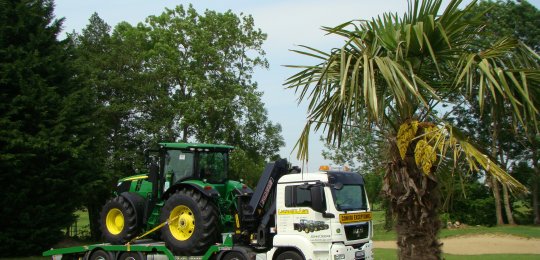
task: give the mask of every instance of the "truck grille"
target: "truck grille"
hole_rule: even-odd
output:
[[[368,237],[369,233],[369,223],[362,223],[364,224],[359,224],[349,225],[345,226],[345,232],[347,240],[353,240],[364,239]]]

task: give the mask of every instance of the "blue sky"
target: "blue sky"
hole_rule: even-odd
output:
[[[267,108],[270,120],[281,124],[286,145],[281,150],[280,155],[294,163],[303,167],[305,171],[316,171],[320,165],[331,163],[322,159],[321,152],[324,146],[318,139],[323,133],[313,133],[310,138],[309,163],[306,165],[296,159],[296,151],[291,152],[306,122],[306,105],[297,103],[297,98],[293,90],[284,89],[283,84],[288,77],[294,74],[295,70],[283,67],[283,65],[312,64],[311,60],[289,51],[299,45],[306,45],[327,51],[333,47],[339,47],[342,43],[341,39],[324,35],[321,26],[334,26],[353,19],[369,19],[385,12],[396,12],[400,14],[406,12],[407,4],[406,0],[334,0],[330,1],[316,0],[272,0],[208,0],[186,1],[114,0],[89,0],[85,1],[63,0],[56,0],[55,12],[57,17],[64,17],[64,32],[70,32],[74,30],[78,32],[87,25],[90,15],[96,11],[109,25],[114,26],[123,20],[133,24],[144,21],[147,16],[161,14],[166,7],[171,8],[180,4],[185,6],[192,4],[200,13],[207,9],[221,11],[231,10],[238,14],[242,13],[252,15],[256,26],[269,35],[264,47],[270,65],[270,69],[260,69],[255,72],[254,79],[264,93],[262,100]],[[540,4],[540,0],[528,1],[538,8]]]

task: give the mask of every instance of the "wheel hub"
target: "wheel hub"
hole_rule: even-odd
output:
[[[124,225],[124,217],[121,211],[122,210],[116,209],[118,208],[114,208],[108,211],[106,218],[106,225],[107,229],[111,234],[116,235],[122,232]]]
[[[171,212],[169,218],[170,221],[169,228],[174,238],[181,241],[185,241],[191,237],[195,229],[195,218],[191,209],[183,205],[181,205],[174,208]]]

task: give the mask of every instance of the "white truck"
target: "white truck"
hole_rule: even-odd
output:
[[[373,232],[371,220],[372,216],[364,187],[363,179],[359,174],[348,172],[342,172],[324,171],[326,172],[289,174],[280,178],[277,185],[276,204],[277,210],[276,217],[276,233],[273,239],[273,246],[271,250],[265,253],[266,257],[261,259],[273,259],[274,255],[288,250],[291,257],[278,259],[372,259],[372,236]]]
[[[98,244],[86,246],[56,249],[52,249],[43,253],[44,256],[51,256],[55,259],[98,259],[102,260],[115,259],[212,259],[237,260],[257,259],[286,260],[284,259],[301,260],[330,259],[334,260],[347,259],[373,259],[372,244],[373,227],[371,221],[372,217],[362,175],[350,172],[326,170],[312,173],[302,173],[296,168],[290,169],[285,159],[267,165],[255,190],[238,195],[234,232],[222,234],[222,242],[212,246],[201,256],[176,256],[167,248],[163,242],[143,240],[124,245]]]

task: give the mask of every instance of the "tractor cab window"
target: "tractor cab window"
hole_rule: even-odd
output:
[[[199,163],[198,168],[200,172],[201,179],[206,179],[210,183],[222,183],[226,180],[227,176],[228,153],[224,152],[203,152],[199,154]]]
[[[185,178],[193,176],[193,165],[194,157],[193,153],[180,151],[181,150],[169,150],[166,155],[165,162],[165,173],[167,177],[172,176],[172,184],[176,183],[176,182]]]

